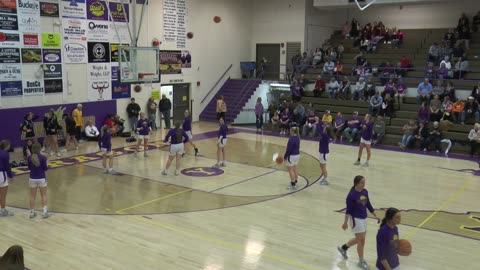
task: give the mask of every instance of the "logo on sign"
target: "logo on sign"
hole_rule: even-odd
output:
[[[55,72],[56,68],[54,65],[51,65],[49,69],[50,69],[51,72]]]
[[[22,23],[29,26],[34,25],[38,25],[39,23],[39,21],[34,18],[30,17],[28,18],[24,18],[22,19]]]
[[[99,29],[103,29],[108,30],[108,25],[104,24],[95,24],[94,22],[90,22],[88,26],[90,30]]]
[[[48,62],[55,62],[59,60],[59,56],[55,54],[49,54],[45,55],[45,60]]]
[[[105,47],[101,44],[95,44],[93,48],[93,56],[98,59],[104,58],[106,52]]]
[[[105,8],[104,7],[101,3],[97,1],[97,2],[92,3],[89,10],[93,15],[98,17],[103,16],[105,12]]]
[[[73,6],[77,7],[78,6],[77,1],[78,0],[70,0],[70,4],[68,5]]]
[[[74,26],[80,26],[81,24],[82,23],[78,20],[70,20],[68,21],[69,25]]]
[[[41,8],[44,13],[49,15],[53,15],[57,13],[58,12],[58,8],[55,4],[49,3],[42,3]]]
[[[78,54],[87,52],[86,51],[86,47],[83,45],[76,43],[72,43],[70,44],[66,44],[64,47],[66,52],[71,53],[76,53]]]
[[[18,7],[20,8],[31,9],[38,10],[39,8],[39,7],[38,3],[34,2],[33,3],[29,1],[22,0],[18,0]]]

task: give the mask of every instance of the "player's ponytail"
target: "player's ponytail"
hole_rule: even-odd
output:
[[[360,175],[359,175],[355,176],[355,177],[353,181],[353,185],[350,190],[351,191],[352,191],[356,188],[354,187],[359,184],[364,177]]]
[[[399,212],[399,210],[395,208],[388,208],[386,212],[385,211],[385,216],[382,220],[380,226],[381,227],[391,220],[392,220],[395,215]]]
[[[102,126],[100,136],[102,139],[104,136],[108,131],[109,127],[107,125],[103,125],[105,126]]]
[[[175,122],[176,135],[177,143],[181,143],[182,141],[182,129],[180,129],[181,123],[182,122],[179,121]]]
[[[40,160],[38,155],[40,154],[41,149],[41,145],[39,143],[35,143],[32,147],[32,153],[31,158],[32,162],[35,167],[39,167],[40,165]]]

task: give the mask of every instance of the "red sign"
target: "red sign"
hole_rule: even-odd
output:
[[[25,46],[39,46],[39,40],[38,35],[34,34],[24,34],[23,37],[23,41]]]

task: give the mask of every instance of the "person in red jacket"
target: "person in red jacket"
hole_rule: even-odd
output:
[[[320,97],[326,89],[326,85],[325,80],[323,80],[321,75],[318,75],[317,79],[315,83],[314,90],[313,88],[314,96],[316,97]]]

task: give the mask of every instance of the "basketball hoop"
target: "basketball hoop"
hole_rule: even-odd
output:
[[[355,0],[355,2],[360,10],[362,11],[364,10],[377,1],[378,0],[370,0],[370,2],[364,6],[363,7],[359,4],[358,0]]]

